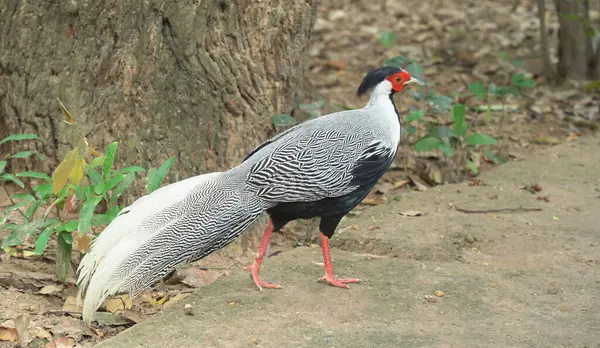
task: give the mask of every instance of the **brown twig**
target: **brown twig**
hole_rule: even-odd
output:
[[[57,310],[50,310],[43,313],[41,314],[44,315],[63,315],[67,314],[72,315],[82,315],[82,312],[73,311]]]
[[[3,188],[6,193],[8,198],[13,206],[15,204],[14,200],[10,197],[10,194],[8,190],[5,185],[2,185]],[[19,209],[14,209],[16,210],[20,213],[27,222],[31,222],[30,221],[23,212]]]
[[[540,208],[525,208],[521,207],[517,208],[507,208],[497,209],[475,210],[465,209],[455,206],[454,205],[455,210],[465,213],[470,214],[475,214],[498,213],[508,213],[523,212],[527,212],[542,211],[542,209]]]

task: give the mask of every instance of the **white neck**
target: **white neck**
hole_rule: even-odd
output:
[[[371,92],[369,101],[366,108],[370,109],[372,114],[381,121],[381,125],[385,132],[385,133],[389,134],[389,139],[385,139],[384,142],[395,150],[400,140],[400,126],[399,119],[390,96],[392,90],[392,86],[390,82],[386,80],[384,80],[375,87]]]
[[[392,90],[392,85],[389,81],[385,80],[372,89],[370,96],[369,103],[370,104],[380,103],[380,99],[384,98],[389,101],[389,97]]]

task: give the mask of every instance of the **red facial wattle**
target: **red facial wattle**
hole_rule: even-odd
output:
[[[392,85],[392,89],[396,92],[397,92],[401,91],[404,87],[406,82],[410,80],[411,76],[409,72],[405,71],[401,71],[401,72],[396,73],[386,78]]]

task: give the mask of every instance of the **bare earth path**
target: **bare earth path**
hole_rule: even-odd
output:
[[[339,233],[334,238],[334,265],[340,277],[356,275],[365,281],[346,291],[315,282],[322,272],[320,248],[301,247],[266,260],[262,275],[267,280],[281,283],[285,289],[257,292],[247,274],[241,270],[228,277],[224,277],[150,319],[103,343],[102,347],[314,347],[600,347],[600,140],[596,137],[561,145],[532,155],[521,162],[508,164],[482,175],[483,186],[449,185],[404,195],[400,201],[366,210],[362,215],[345,219]],[[512,208],[541,208],[541,211],[472,213],[459,212],[456,207],[469,210],[488,210]],[[540,184],[543,190],[534,194],[521,188],[529,184]],[[422,212],[422,216],[402,216],[411,210]],[[186,315],[184,304],[191,304],[193,315]],[[446,293],[442,298],[432,294],[437,289]],[[537,196],[548,196],[549,202],[538,200]]]

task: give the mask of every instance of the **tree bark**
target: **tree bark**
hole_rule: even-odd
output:
[[[164,0],[129,1],[113,0],[83,1],[34,0],[30,1],[10,0],[0,6],[0,138],[9,134],[27,132],[39,134],[44,142],[38,150],[57,161],[69,148],[63,120],[56,98],[60,98],[75,116],[86,137],[101,149],[114,140],[119,140],[119,155],[123,164],[157,165],[174,154],[177,158],[175,170],[183,177],[226,168],[238,163],[248,151],[265,139],[273,129],[269,118],[272,114],[291,111],[298,85],[302,82],[305,58],[318,0],[208,0],[186,1]]]
[[[558,34],[559,38],[559,47],[558,52],[559,60],[557,68],[559,78],[569,78],[577,80],[594,79],[597,77],[596,67],[597,63],[597,50],[592,43],[589,31],[591,29],[589,17],[589,0],[555,0],[556,9],[559,16],[560,29]]]

